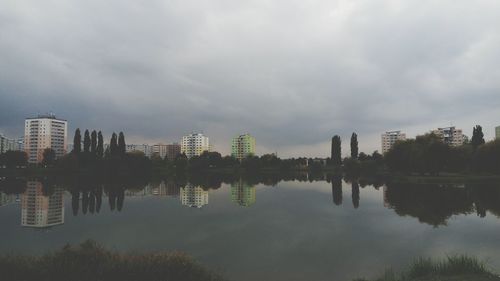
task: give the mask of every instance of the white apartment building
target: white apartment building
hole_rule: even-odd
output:
[[[168,148],[166,144],[158,143],[160,144],[154,144],[152,147],[152,155],[157,155],[162,159],[164,159],[167,154],[167,152]]]
[[[194,134],[195,133],[184,136],[182,139],[181,148],[181,153],[186,153],[184,154],[188,157],[186,158],[192,158],[192,157],[201,155],[204,151],[210,151],[210,149],[209,138],[200,133]]]
[[[136,145],[138,144],[127,144],[126,147],[126,152],[131,152],[138,151],[144,153],[144,154],[146,157],[150,157],[152,153],[152,148],[150,145],[146,144]]]
[[[441,138],[443,142],[451,146],[459,146],[463,145],[464,141],[464,136],[462,130],[463,129],[457,129],[454,127],[447,127],[443,128],[439,128],[431,132]]]
[[[195,186],[191,184],[188,184],[184,187],[180,188],[180,198],[182,205],[183,205],[191,207],[201,208],[203,206],[208,204],[208,191],[206,191],[200,186]]]
[[[51,196],[45,196],[43,193],[43,187],[41,183],[36,181],[29,181],[27,184],[27,189],[21,196],[21,225],[27,227],[43,228],[63,224],[64,222],[64,190],[61,188],[55,188]]]
[[[28,156],[28,163],[40,163],[43,159],[43,152],[46,148],[50,148],[54,150],[57,158],[61,157],[66,153],[67,125],[67,121],[65,120],[57,119],[54,115],[51,114],[47,115],[40,115],[35,118],[27,118],[25,122],[24,149]]]
[[[23,149],[23,141],[19,139],[10,139],[5,136],[0,134],[0,153],[4,153],[7,151],[22,151]]]
[[[406,140],[406,134],[401,132],[402,131],[388,131],[381,135],[382,152],[383,154],[389,151],[397,141],[404,140]]]

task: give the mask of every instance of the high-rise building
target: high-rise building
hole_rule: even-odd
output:
[[[63,197],[64,190],[61,188],[55,188],[49,197],[43,194],[43,187],[40,181],[28,181],[26,191],[21,196],[21,226],[41,228],[62,224],[64,223],[64,195]]]
[[[171,144],[167,144],[167,148],[166,155],[167,159],[172,160],[176,158],[177,156],[181,154],[181,145],[177,143],[173,143]]]
[[[136,145],[138,144],[127,144],[126,147],[126,152],[136,152],[136,151],[144,153],[144,154],[146,157],[150,157],[151,155],[152,148],[150,145],[146,144]]]
[[[406,134],[401,132],[402,131],[388,131],[381,135],[382,153],[385,153],[389,151],[397,141],[404,140],[406,140]]]
[[[0,207],[10,204],[14,202],[15,202],[15,196],[11,194],[6,194],[2,192],[0,192]]]
[[[4,152],[13,150],[16,151],[16,150],[20,150],[21,146],[20,148],[19,140],[7,138],[6,136],[0,134],[0,153],[6,153]]]
[[[255,138],[248,134],[245,134],[234,137],[232,140],[232,144],[231,153],[232,157],[237,158],[235,159],[241,160],[247,157],[255,154],[255,147],[256,143]]]
[[[48,148],[50,148],[55,151],[56,158],[62,157],[66,152],[67,126],[67,121],[65,120],[57,119],[52,113],[47,115],[40,115],[35,118],[27,118],[25,122],[24,149],[28,156],[28,163],[40,163],[43,159],[43,151]]]
[[[432,131],[432,133],[439,137],[445,143],[451,146],[456,146],[454,147],[460,146],[464,144],[464,137],[461,129],[457,129],[454,127],[447,127],[443,128],[439,128],[435,130]]]
[[[500,126],[497,126],[495,129],[495,133],[496,139],[500,139]]]
[[[231,201],[237,203],[238,205],[247,207],[252,205],[255,203],[256,199],[256,191],[254,186],[251,186],[245,183],[241,180],[232,184],[231,185]]]
[[[200,133],[193,133],[188,135],[187,135],[182,138],[181,149],[181,153],[184,153],[188,158],[192,158],[192,157],[201,155],[204,151],[210,151],[210,149],[209,138]]]
[[[199,208],[203,207],[203,206],[208,204],[208,191],[204,190],[201,186],[195,186],[191,184],[188,184],[184,187],[180,188],[180,198],[182,205]]]
[[[162,159],[164,159],[167,154],[167,145],[165,144],[160,143],[158,144],[154,144],[152,147],[152,155],[157,155]]]

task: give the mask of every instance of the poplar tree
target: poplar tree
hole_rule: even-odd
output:
[[[101,131],[98,132],[98,138],[97,151],[97,156],[101,158],[104,156],[104,149],[103,136]]]
[[[358,157],[358,150],[359,152],[358,145],[357,134],[353,132],[351,138],[350,147],[351,145],[351,158],[353,159],[357,159]]]
[[[125,139],[123,132],[121,132],[119,133],[118,142],[118,153],[122,155],[125,154],[126,150],[126,146]]]
[[[75,131],[73,146],[73,152],[77,154],[81,152],[81,135],[80,130],[78,127]]]
[[[92,154],[96,155],[97,153],[97,133],[94,129],[91,134],[91,146],[90,150]]]
[[[90,152],[90,147],[91,143],[89,131],[87,130],[85,130],[84,137],[84,152]]]
[[[482,128],[480,125],[476,125],[473,129],[473,135],[471,141],[472,146],[475,148],[485,143],[484,136],[483,131],[482,133]]]
[[[117,137],[116,133],[113,132],[110,142],[110,148],[109,146],[110,154],[112,155],[116,155],[118,151],[117,138]]]
[[[331,151],[331,160],[334,166],[339,166],[342,164],[341,155],[341,140],[340,136],[336,135],[332,138]]]

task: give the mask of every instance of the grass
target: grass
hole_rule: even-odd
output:
[[[161,252],[149,254],[125,254],[107,250],[95,242],[87,241],[79,245],[73,246],[68,245],[60,250],[40,256],[0,256],[0,272],[1,280],[12,281],[50,281],[68,280],[77,281],[135,281],[139,280],[148,281],[190,281],[194,280],[205,281],[214,281],[225,280],[221,275],[202,266],[186,255],[178,252],[169,253]]]
[[[453,256],[448,256],[446,259],[438,261],[426,258],[420,258],[411,263],[407,269],[398,275],[391,269],[387,270],[382,277],[374,280],[375,281],[445,281],[464,281],[468,280],[479,281],[500,281],[500,277],[489,270],[484,263],[477,260],[476,258],[464,255],[457,255]],[[354,281],[367,281],[364,279],[358,279]]]

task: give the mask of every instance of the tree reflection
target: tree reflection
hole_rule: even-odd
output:
[[[343,198],[342,189],[342,177],[338,176],[334,176],[332,179],[332,189],[333,203],[336,205],[341,205],[342,203]]]
[[[353,181],[355,182],[352,182],[352,202],[355,209],[356,209],[359,207],[360,199],[360,192],[359,185],[357,181]]]

